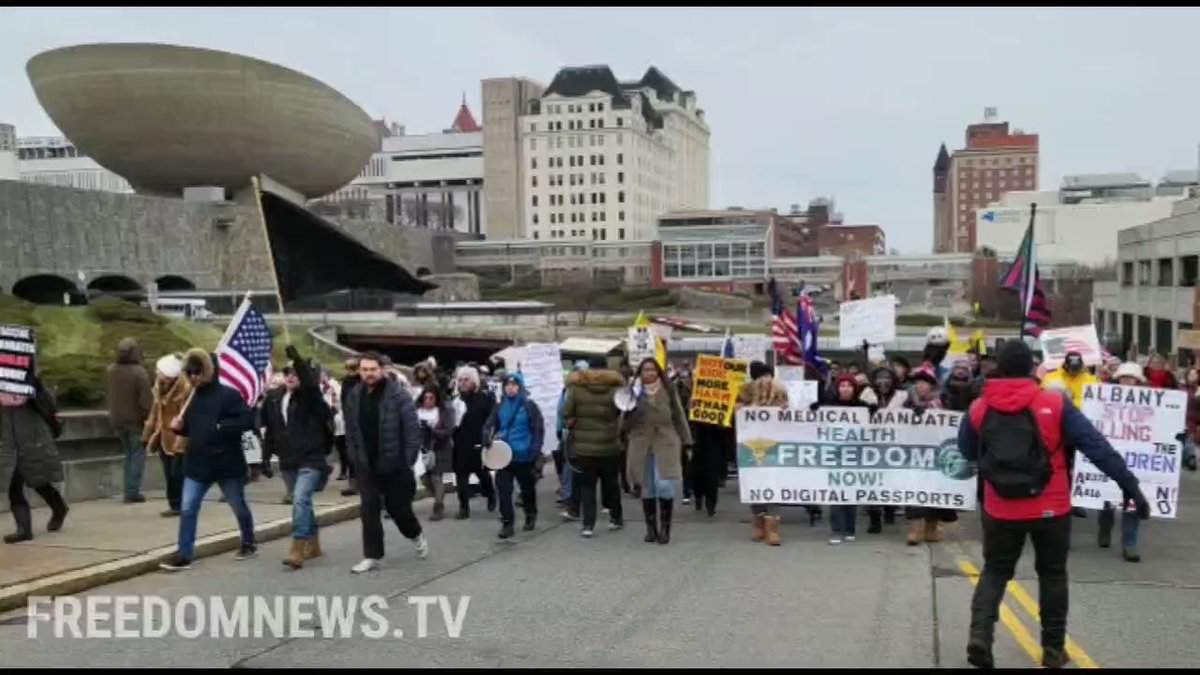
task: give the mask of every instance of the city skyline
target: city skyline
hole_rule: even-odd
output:
[[[445,129],[447,111],[466,93],[471,110],[480,115],[480,79],[521,75],[547,84],[561,66],[606,63],[619,73],[638,73],[650,64],[697,92],[712,130],[711,207],[787,208],[819,196],[834,197],[850,224],[879,224],[886,230],[889,247],[910,254],[932,250],[933,214],[928,192],[933,150],[941,143],[958,148],[966,124],[982,121],[985,106],[1041,138],[1040,189],[1056,189],[1063,175],[1133,171],[1154,182],[1169,170],[1195,167],[1197,135],[1189,133],[1192,94],[1180,83],[1189,28],[1200,15],[1197,10],[1095,10],[1083,15],[1071,10],[699,10],[683,15],[671,10],[464,10],[308,9],[289,12],[286,31],[263,35],[267,10],[121,9],[11,10],[0,32],[0,80],[11,83],[0,121],[14,124],[22,137],[57,133],[35,98],[23,68],[30,57],[43,50],[80,42],[153,41],[222,49],[253,56],[310,74],[343,92],[374,117],[400,122],[413,134]]]

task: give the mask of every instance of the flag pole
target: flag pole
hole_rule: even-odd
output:
[[[254,190],[256,204],[271,267],[273,281],[279,312],[283,325],[284,336],[286,344],[291,345],[290,329],[286,315],[277,269],[271,244],[270,236],[265,217],[262,201],[263,192],[259,175],[253,175],[251,179]]]
[[[1037,203],[1031,201],[1030,208],[1030,221],[1028,230],[1029,236],[1029,261],[1027,261],[1027,265],[1033,272],[1036,276],[1036,257],[1034,250],[1035,243],[1034,242],[1035,237],[1034,232]],[[1029,302],[1023,296],[1022,301],[1022,314],[1020,320],[1020,324],[1019,339],[1023,342],[1026,335],[1027,324],[1026,319],[1029,309]],[[1030,290],[1028,296],[1031,301],[1034,291]],[[1036,284],[1036,277],[1031,283]]]

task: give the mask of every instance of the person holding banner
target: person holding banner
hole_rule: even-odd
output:
[[[1069,660],[1065,648],[1069,598],[1067,567],[1071,521],[1071,478],[1066,455],[1069,446],[1086,455],[1098,469],[1116,482],[1135,501],[1139,518],[1149,518],[1150,506],[1125,461],[1098,430],[1063,394],[1042,390],[1033,378],[1034,360],[1030,348],[1022,340],[1006,341],[999,350],[996,376],[985,383],[982,396],[962,419],[958,435],[958,449],[964,459],[979,463],[979,477],[985,484],[983,527],[984,568],[972,598],[967,660],[978,668],[992,668],[994,629],[1006,588],[1013,575],[1027,536],[1032,540],[1038,578],[1041,624],[1042,666],[1060,669]]]
[[[61,432],[53,395],[45,388],[39,378],[28,371],[25,382],[33,387],[34,396],[30,397],[0,391],[0,481],[7,483],[10,510],[16,525],[16,532],[4,536],[3,541],[8,544],[32,540],[33,536],[31,506],[25,494],[25,487],[29,486],[50,506],[52,515],[47,527],[48,532],[59,531],[69,510],[62,496],[52,483],[64,480],[63,467],[58,455],[55,440]]]
[[[153,392],[153,403],[150,415],[145,424],[142,437],[148,453],[160,455],[169,509],[159,514],[163,517],[176,517],[180,516],[183,479],[183,457],[186,446],[186,440],[176,435],[170,428],[170,424],[181,412],[192,390],[186,378],[181,377],[182,363],[177,355],[169,354],[159,359],[156,365],[157,377]]]
[[[1140,520],[1135,513],[1123,511],[1121,520],[1122,528],[1122,558],[1129,562],[1140,562],[1140,554],[1138,548],[1138,539]],[[1121,365],[1114,373],[1114,383],[1121,386],[1138,387],[1147,387],[1147,380],[1143,373],[1143,369],[1135,363],[1129,362]],[[1098,530],[1098,544],[1100,548],[1109,548],[1111,544],[1111,534],[1115,521],[1114,505],[1106,500],[1099,515]],[[1130,499],[1129,495],[1124,495],[1127,504]]]
[[[752,361],[749,366],[750,382],[743,386],[739,392],[737,410],[746,407],[768,407],[787,408],[789,402],[787,390],[783,385],[775,380],[771,368],[761,361]],[[781,546],[779,505],[775,504],[752,504],[752,541],[765,543],[770,546]]]
[[[909,546],[915,546],[922,542],[936,543],[943,538],[942,522],[952,522],[957,520],[957,512],[951,509],[947,509],[913,506],[908,506],[905,510],[905,517],[908,522],[906,541]],[[912,373],[913,385],[905,405],[918,416],[930,409],[940,409],[944,407],[942,398],[939,394],[937,376],[931,365],[927,363]]]
[[[852,542],[856,540],[856,521],[858,508],[856,504],[835,504],[830,506],[830,516],[831,534],[829,540],[829,545],[840,545],[843,541]],[[855,376],[847,372],[839,376],[834,383],[834,398],[828,405],[847,407],[867,407],[874,411],[875,407],[869,400],[864,400]],[[881,509],[870,509],[872,526],[876,526],[881,515]],[[812,407],[820,407],[815,402]]]
[[[650,543],[669,544],[676,482],[681,481],[683,454],[689,452],[693,444],[687,418],[675,389],[667,384],[662,370],[655,358],[646,358],[639,364],[638,371],[640,388],[635,409],[622,418],[621,432],[628,437],[627,462],[627,474],[641,498],[647,530],[644,541]]]

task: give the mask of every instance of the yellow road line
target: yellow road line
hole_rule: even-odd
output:
[[[1008,593],[1037,621],[1040,622],[1040,616],[1039,605],[1019,583],[1011,579],[1007,586]],[[1099,665],[1068,635],[1065,642],[1065,646],[1069,656],[1079,668],[1088,669],[1098,669]],[[969,562],[960,559],[959,563],[961,568],[974,586],[981,572]],[[1040,646],[1036,649],[1039,656],[1037,660],[1040,664]],[[1006,608],[1002,605],[1001,610],[1001,620]],[[1019,635],[1018,642],[1022,642]]]
[[[1013,636],[1019,645],[1027,654],[1035,665],[1041,666],[1041,650],[1040,645],[1026,628],[1014,612],[1010,610],[1006,603],[1001,602],[999,616],[1001,622]],[[960,568],[967,577],[973,587],[978,584],[979,572],[971,563],[960,559],[959,564]]]

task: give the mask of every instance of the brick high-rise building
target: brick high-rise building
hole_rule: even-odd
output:
[[[526,214],[524,207],[527,190],[521,182],[526,155],[522,141],[521,116],[527,113],[531,102],[543,94],[545,87],[539,83],[525,78],[509,77],[485,79],[481,84],[483,113],[482,128],[484,163],[484,207],[488,220],[487,238],[501,240],[524,238]]]
[[[1026,134],[1018,130],[1009,131],[1009,122],[987,122],[969,125],[966,130],[966,147],[954,151],[947,166],[944,157],[945,149],[943,145],[934,168],[935,253],[972,253],[976,246],[975,209],[986,206],[1006,192],[1036,190],[1038,181],[1039,138],[1037,134]]]

